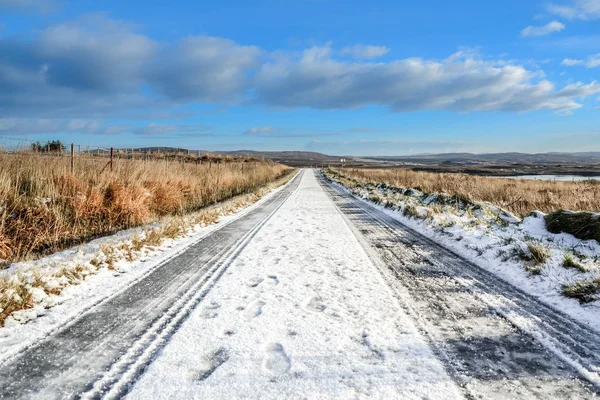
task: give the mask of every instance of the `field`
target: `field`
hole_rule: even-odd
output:
[[[596,212],[600,211],[600,181],[561,182],[534,180],[518,180],[482,177],[463,174],[419,172],[405,169],[369,169],[337,168],[336,172],[361,183],[385,183],[390,186],[412,188],[428,193],[445,193],[461,199],[472,201],[487,201],[520,216],[525,216],[535,210],[548,213],[559,210],[589,211]]]
[[[24,153],[0,154],[0,260],[3,265],[12,262],[47,254],[101,235],[151,222],[167,215],[177,215],[195,211],[233,196],[250,191],[283,175],[290,169],[277,163],[237,158],[202,163],[150,160],[115,160],[113,172],[101,166],[105,163],[91,157],[76,158],[76,167],[71,174],[69,157]]]

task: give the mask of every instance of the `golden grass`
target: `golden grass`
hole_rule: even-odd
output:
[[[391,186],[417,189],[426,193],[444,193],[455,196],[459,199],[473,201],[487,201],[521,216],[525,216],[535,210],[539,210],[547,213],[563,209],[578,211],[600,211],[600,181],[561,182],[534,180],[519,180],[483,177],[453,173],[441,173],[419,172],[403,169],[335,169],[336,173],[355,180],[359,183],[369,183],[373,184],[384,183]]]
[[[227,162],[198,164],[159,160],[116,160],[113,173],[104,167],[107,159],[76,158],[75,173],[70,174],[70,162],[68,157],[24,153],[8,154],[0,154],[0,262],[4,264],[50,253],[101,235],[151,222],[167,215],[183,215],[243,193],[249,192],[281,176],[290,169],[282,165],[270,162],[228,159]]]
[[[124,260],[129,262],[134,261],[147,254],[151,254],[155,247],[160,246],[165,239],[175,239],[193,232],[193,228],[199,225],[204,226],[215,223],[219,217],[231,214],[257,201],[271,190],[284,184],[292,178],[293,174],[287,173],[277,179],[246,193],[236,196],[218,204],[187,215],[167,217],[160,222],[156,226],[144,228],[129,238],[102,244],[99,250],[93,254],[89,262],[73,265],[69,261],[52,266],[51,271],[41,272],[38,268],[28,270],[16,269],[9,274],[0,275],[0,327],[4,325],[7,318],[17,311],[33,308],[36,304],[34,293],[40,291],[48,295],[58,295],[69,286],[78,284],[88,276],[97,273],[101,268],[118,269],[118,263]]]

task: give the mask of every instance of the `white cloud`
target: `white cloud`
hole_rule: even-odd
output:
[[[388,106],[394,111],[399,112],[422,110],[445,110],[461,112],[490,111],[523,112],[542,109],[565,113],[582,106],[575,100],[600,92],[600,85],[594,82],[587,85],[579,83],[557,90],[552,82],[539,79],[541,74],[527,70],[522,66],[479,59],[469,54],[459,53],[441,61],[413,58],[381,63],[346,62],[333,59],[329,48],[314,47],[305,51],[300,57],[279,58],[276,62],[263,65],[256,77],[257,102],[280,107],[308,107],[320,109],[351,109],[373,104]]]
[[[356,59],[372,59],[380,57],[388,53],[390,49],[384,46],[362,45],[356,45],[354,46],[346,47],[341,50],[340,54],[344,55],[348,55]]]
[[[274,128],[270,126],[263,126],[261,127],[253,127],[245,131],[243,134],[252,136],[269,135],[274,133],[278,131]]]
[[[543,77],[542,71],[506,60],[486,61],[472,51],[462,51],[443,60],[413,58],[376,62],[343,58],[329,46],[309,48],[300,53],[275,52],[268,55],[258,47],[240,44],[224,38],[205,36],[192,36],[169,42],[159,42],[137,32],[128,24],[96,14],[50,27],[27,40],[14,36],[0,38],[0,118],[95,119],[138,114],[150,115],[168,112],[193,104],[260,104],[279,107],[308,107],[318,109],[353,108],[379,104],[397,112],[420,110],[447,110],[460,112],[489,111],[523,112],[542,109],[566,112],[580,107],[578,99],[600,91],[600,84],[581,84],[565,92]],[[201,133],[193,130],[185,134],[196,135]],[[147,128],[142,134],[160,128]]]
[[[568,66],[572,66],[581,65],[585,63],[583,60],[571,59],[564,59],[561,63],[561,65]]]
[[[595,56],[592,56],[586,60],[586,65],[588,68],[592,68],[599,67],[600,65],[600,54],[596,54]]]
[[[548,5],[548,11],[551,13],[570,20],[592,20],[600,18],[600,1],[596,0],[572,0],[568,5],[560,4],[552,4]]]
[[[129,24],[109,19],[104,14],[91,14],[73,21],[48,27],[30,40],[25,40],[15,37],[0,37],[0,116],[25,116],[86,118],[128,110],[158,108],[164,111],[167,107],[192,102],[221,103],[233,102],[245,93],[249,82],[249,73],[257,64],[261,50],[253,46],[241,46],[231,40],[207,36],[191,36],[172,42],[159,42],[137,32]]]
[[[173,45],[163,51],[155,66],[151,66],[149,79],[158,92],[175,99],[201,101],[224,101],[236,97],[247,89],[247,74],[249,70],[258,65],[258,57],[261,53],[260,48],[253,46],[242,46],[228,39],[206,36],[191,36],[180,40]]]
[[[565,25],[557,21],[553,21],[543,26],[529,26],[525,28],[521,31],[521,36],[525,37],[534,36],[543,36],[552,33],[561,31],[565,29]]]
[[[599,54],[593,55],[589,57],[585,60],[575,59],[564,59],[561,63],[562,65],[569,66],[577,66],[581,65],[584,66],[588,68],[593,68],[600,67],[600,52]]]

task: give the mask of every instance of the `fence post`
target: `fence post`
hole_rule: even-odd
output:
[[[112,146],[110,149],[110,171],[113,172],[113,166],[114,154],[114,150]]]
[[[71,143],[71,155],[70,164],[71,174],[75,173],[74,172],[74,145],[75,144]]]

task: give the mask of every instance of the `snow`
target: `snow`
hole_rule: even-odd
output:
[[[542,213],[537,211],[521,220],[507,212],[491,204],[482,202],[479,209],[471,215],[460,208],[445,206],[441,212],[434,212],[426,206],[433,201],[431,195],[423,198],[424,194],[416,191],[408,196],[399,196],[395,188],[381,186],[346,187],[336,180],[332,184],[352,194],[360,200],[368,202],[405,225],[430,238],[487,271],[493,273],[527,293],[535,296],[543,302],[600,332],[600,301],[585,305],[576,300],[565,297],[560,293],[562,286],[580,280],[590,280],[600,276],[600,244],[594,240],[584,241],[566,233],[554,234],[547,231]],[[525,262],[514,255],[520,249],[527,253],[528,243],[536,243],[548,249],[549,255],[548,260],[541,265],[540,274],[535,275],[527,271]],[[562,267],[564,254],[577,254],[588,268],[586,272]],[[406,206],[415,208],[420,218],[415,218],[404,213]],[[496,218],[502,219],[504,223],[497,223]],[[370,201],[374,198],[379,199],[378,203]]]
[[[427,398],[446,399],[461,398],[460,392],[415,326],[332,202],[319,185],[313,173],[305,173],[298,189],[242,249],[226,268],[225,272],[150,365],[128,395],[130,399],[164,398],[261,398]]]
[[[16,312],[5,321],[5,326],[0,328],[0,365],[30,346],[53,333],[91,308],[108,298],[124,290],[169,260],[180,254],[192,245],[216,230],[241,217],[260,205],[284,187],[282,186],[267,194],[255,203],[228,215],[223,211],[216,224],[208,225],[199,224],[192,226],[185,236],[175,239],[165,239],[162,244],[151,249],[145,249],[142,257],[133,261],[121,259],[116,263],[114,269],[102,268],[76,285],[67,286],[59,295],[47,295],[42,289],[34,289],[34,300],[36,305],[32,308]],[[78,265],[90,267],[90,261],[100,253],[103,246],[116,245],[127,242],[146,228],[161,225],[157,223],[148,226],[119,232],[114,235],[98,239],[35,261],[16,263],[0,273],[10,277],[19,274],[36,274],[54,279],[53,273],[62,268],[71,268]],[[221,210],[218,204],[215,209]]]

